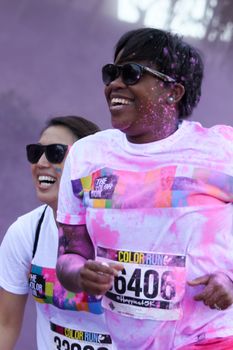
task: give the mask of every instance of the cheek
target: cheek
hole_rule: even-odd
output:
[[[109,92],[109,87],[107,86],[105,86],[104,90],[105,98],[107,99],[108,94],[109,96],[108,90]]]
[[[34,180],[36,177],[36,165],[31,165],[31,173]]]
[[[161,107],[160,106],[160,102],[159,104],[158,99],[156,102],[150,98],[148,98],[143,101],[142,100],[139,106],[140,120],[143,121],[143,124],[148,125],[149,125],[158,117],[160,113],[159,111]]]
[[[158,125],[163,128],[167,128],[170,124],[174,117],[173,118],[175,107],[170,105],[165,104],[164,101],[160,99],[156,102],[152,100],[147,100],[147,103],[140,106],[140,113],[141,117],[138,119],[138,123],[144,128],[150,128],[155,125]]]
[[[59,187],[60,182],[63,169],[64,165],[63,163],[61,164],[55,165],[53,166],[54,170],[54,172],[56,173],[57,183]]]
[[[63,170],[63,166],[55,166],[54,169],[56,173],[57,177],[59,177],[60,179]]]

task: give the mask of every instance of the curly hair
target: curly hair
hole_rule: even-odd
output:
[[[178,105],[179,117],[181,120],[191,115],[193,108],[197,106],[201,96],[201,87],[203,76],[203,71],[204,67],[201,54],[198,50],[187,43],[179,35],[169,32],[153,28],[139,28],[141,29],[132,30],[127,32],[120,38],[115,47],[114,59],[115,61],[120,52],[120,61],[146,61],[150,64],[156,66],[156,69],[169,76],[175,79],[177,83],[181,83],[185,89],[185,93]]]

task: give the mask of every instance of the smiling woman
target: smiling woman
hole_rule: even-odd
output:
[[[99,348],[107,350],[112,349],[111,339],[107,332],[99,299],[89,296],[84,293],[80,294],[71,293],[61,286],[56,276],[55,269],[57,257],[58,235],[55,218],[57,207],[58,193],[61,175],[63,170],[65,160],[71,145],[77,140],[100,131],[97,125],[81,117],[73,116],[52,118],[42,131],[38,143],[27,145],[27,157],[31,165],[32,174],[38,199],[45,204],[26,214],[17,219],[11,226],[4,237],[1,247],[0,262],[0,284],[2,288],[0,292],[0,349],[13,350],[20,331],[27,296],[30,290],[36,302],[37,314],[37,342],[38,350],[60,349],[64,346],[69,349],[88,347],[88,349],[96,349],[96,342],[101,343]]]
[[[233,170],[232,166],[233,152],[233,129],[227,126],[217,125],[209,129],[196,122],[186,120],[200,101],[203,72],[203,63],[199,52],[183,40],[179,35],[153,28],[142,27],[125,33],[116,43],[113,63],[105,64],[102,70],[104,89],[113,128],[79,141],[73,146],[68,155],[60,185],[57,220],[61,223],[57,275],[62,284],[74,292],[83,290],[91,294],[103,295],[102,304],[105,310],[105,317],[113,342],[119,350],[171,350],[201,348],[233,350],[232,306],[233,298],[232,268],[233,250],[232,222],[233,216]]]

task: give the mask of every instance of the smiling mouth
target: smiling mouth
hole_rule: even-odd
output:
[[[38,176],[38,180],[41,187],[47,188],[51,186],[56,182],[56,178],[55,178],[51,176]]]
[[[130,105],[133,102],[129,100],[124,98],[117,98],[115,97],[111,99],[110,103],[110,107],[118,107]]]

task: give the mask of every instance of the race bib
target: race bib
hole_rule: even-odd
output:
[[[112,350],[112,342],[109,334],[105,334],[86,331],[68,328],[63,327],[50,322],[50,326],[52,341],[52,345],[51,349],[54,350]]]
[[[185,256],[179,255],[145,252],[135,252],[123,250],[114,250],[97,246],[97,260],[109,263],[114,263],[118,262],[124,264],[124,269],[114,279],[113,286],[104,296],[102,302],[103,307],[112,311],[136,318],[145,319],[151,319],[161,321],[168,321],[180,319],[182,314],[180,303],[184,293],[186,281]]]

